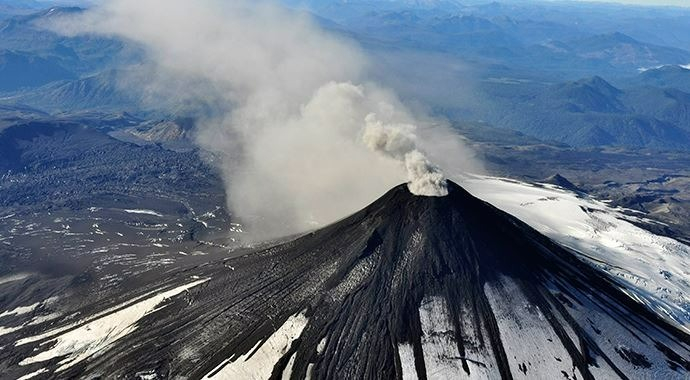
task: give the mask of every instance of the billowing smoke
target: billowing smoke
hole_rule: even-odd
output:
[[[439,197],[446,194],[445,179],[439,168],[430,163],[438,157],[453,161],[454,169],[472,170],[471,157],[458,137],[436,121],[413,116],[394,94],[373,83],[367,75],[369,65],[362,52],[351,43],[321,30],[308,15],[285,10],[269,3],[259,1],[185,0],[109,0],[74,18],[60,20],[51,27],[65,34],[97,33],[125,39],[141,47],[146,53],[146,62],[136,70],[140,76],[124,78],[123,83],[135,84],[151,107],[203,109],[195,138],[200,147],[212,153],[225,179],[229,209],[246,224],[258,240],[306,230],[339,219],[364,206],[398,183],[408,180],[411,193]],[[429,160],[422,152],[429,152]]]
[[[381,152],[403,162],[407,171],[408,187],[413,194],[425,196],[444,196],[448,194],[445,177],[439,168],[430,163],[424,154],[417,149],[416,144],[415,126],[408,124],[385,124],[378,119],[376,114],[366,115],[363,140],[370,149],[377,152]]]

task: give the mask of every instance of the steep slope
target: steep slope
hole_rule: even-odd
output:
[[[670,123],[689,132],[690,130],[690,93],[685,92],[672,88],[641,87],[639,88],[629,89],[623,97],[624,103],[628,105],[631,110],[636,113],[650,116],[662,121]]]
[[[116,70],[107,70],[98,74],[73,80],[65,80],[55,81],[29,91],[21,91],[3,100],[29,105],[54,112],[93,110],[133,109],[140,99],[135,95],[126,93],[119,88],[117,82],[120,72]]]
[[[475,117],[489,122],[497,126],[513,129],[547,141],[557,141],[579,147],[608,146],[641,147],[666,150],[687,150],[690,145],[690,130],[688,126],[688,95],[678,90],[651,88],[618,89],[599,77],[593,77],[551,85],[531,84],[518,85],[501,83],[486,83],[482,85],[486,98],[492,99],[479,106],[480,111]]]
[[[690,338],[627,296],[617,283],[523,223],[475,197],[451,181],[447,197],[421,197],[412,195],[403,184],[393,189],[367,208],[326,228],[270,248],[241,252],[225,261],[165,275],[164,281],[139,293],[137,298],[91,317],[48,331],[30,327],[0,354],[0,365],[9,376],[33,372],[37,378],[83,376],[168,378],[177,377],[233,379],[244,378],[562,378],[682,378],[690,373]]]
[[[13,91],[25,87],[36,87],[54,81],[74,78],[74,75],[63,67],[53,59],[48,59],[25,53],[6,50],[4,51],[0,50],[0,87],[0,91]]]
[[[596,200],[575,192],[547,184],[533,184],[502,178],[475,176],[467,176],[461,180],[464,187],[471,193],[521,220],[561,245],[575,250],[579,257],[612,276],[623,285],[627,293],[685,332],[690,334],[690,284],[685,279],[690,271],[690,246],[672,238],[654,234],[648,230],[664,226],[630,210],[615,208],[606,202]]]
[[[628,79],[628,83],[640,86],[652,86],[666,88],[675,88],[685,92],[690,92],[690,69],[685,66],[673,65],[663,65],[663,66],[646,70],[637,75],[636,77]]]
[[[0,21],[0,49],[20,52],[33,57],[41,57],[66,69],[75,77],[102,70],[114,64],[128,62],[136,53],[129,51],[127,46],[124,42],[111,39],[84,36],[66,37],[53,32],[45,28],[48,23],[59,17],[77,14],[83,10],[79,8],[69,7],[53,7],[25,15],[18,15]]]
[[[614,66],[624,67],[626,66],[635,68],[646,67],[650,67],[662,64],[686,64],[690,58],[690,52],[676,48],[655,45],[639,41],[619,32],[597,35],[569,42],[575,53],[584,58],[592,60],[603,60]]]
[[[560,174],[557,173],[544,179],[542,182],[552,184],[564,189],[570,190],[577,193],[583,191],[574,184],[569,180]]]
[[[617,98],[623,93],[600,77],[594,76],[595,77],[565,83],[555,86],[547,96],[551,99],[557,99],[565,103],[560,106],[573,112],[610,112],[612,113],[624,111],[624,107]]]

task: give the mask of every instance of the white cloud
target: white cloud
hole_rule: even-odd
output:
[[[410,113],[393,94],[367,81],[367,68],[370,64],[358,48],[349,42],[320,30],[306,14],[293,13],[264,2],[205,0],[113,0],[102,4],[75,19],[63,20],[54,27],[67,34],[92,32],[124,38],[139,44],[147,51],[148,63],[144,74],[127,82],[155,103],[183,107],[205,105],[214,112],[206,112],[198,132],[197,141],[204,148],[215,153],[226,183],[229,207],[262,239],[301,231],[331,222],[361,208],[393,186],[408,179],[423,179],[423,185],[410,187],[428,195],[440,195],[429,187],[443,185],[441,172],[419,153],[428,150],[432,157],[453,158],[455,166],[471,167],[471,155],[459,139],[436,121]],[[369,117],[412,137],[400,155],[369,148],[363,138]],[[439,151],[429,141],[439,141]]]

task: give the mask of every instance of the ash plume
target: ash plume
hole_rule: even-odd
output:
[[[408,188],[413,194],[425,196],[444,196],[448,194],[446,180],[444,175],[439,168],[430,163],[426,156],[417,149],[416,144],[415,126],[407,124],[385,124],[378,120],[376,114],[368,114],[365,119],[366,124],[364,129],[363,140],[370,149],[377,152],[381,152],[403,162],[407,171]]]
[[[226,186],[228,207],[254,234],[251,239],[264,239],[304,231],[336,220],[362,207],[396,184],[408,180],[411,193],[439,197],[447,193],[444,174],[432,162],[452,163],[454,169],[477,171],[471,152],[447,126],[418,113],[412,114],[393,93],[372,82],[367,69],[373,65],[353,43],[319,28],[309,15],[283,9],[271,2],[203,0],[111,0],[100,4],[79,15],[55,20],[50,28],[68,35],[92,33],[120,38],[140,47],[145,53],[145,62],[121,82],[144,94],[145,106],[179,110],[194,107],[211,111],[202,113],[196,129],[196,143],[210,153],[222,173]]]

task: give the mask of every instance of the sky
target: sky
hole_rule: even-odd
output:
[[[690,0],[575,0],[573,1],[586,2],[593,2],[614,3],[653,6],[671,6],[690,7]],[[72,5],[86,5],[95,3],[102,0],[33,0],[38,3],[47,4]],[[490,2],[492,0],[486,0],[486,2]],[[1,4],[4,0],[0,0]]]
[[[580,1],[586,1],[611,2],[627,4],[645,5],[652,6],[675,6],[690,7],[690,0],[602,0],[577,0]]]
[[[577,0],[575,1],[590,2],[611,2],[627,4],[666,6],[679,6],[690,7],[690,0]],[[95,0],[37,0],[38,2],[47,3],[93,3]],[[486,2],[490,2],[489,0]]]

